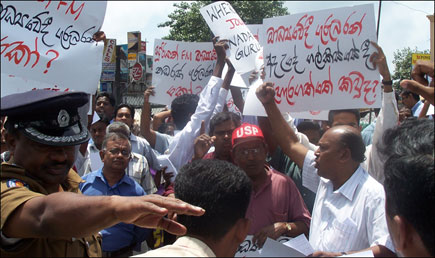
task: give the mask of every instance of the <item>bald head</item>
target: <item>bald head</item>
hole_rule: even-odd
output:
[[[342,125],[338,126],[335,126],[329,129],[325,134],[329,134],[334,137],[343,148],[349,148],[351,153],[352,160],[359,163],[363,162],[365,159],[364,152],[365,154],[365,145],[363,141],[359,130],[354,127],[346,125]]]

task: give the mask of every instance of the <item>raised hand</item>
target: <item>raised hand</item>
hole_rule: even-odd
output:
[[[256,93],[257,97],[263,105],[271,103],[274,101],[275,92],[273,86],[274,85],[270,82],[265,82],[256,89]]]

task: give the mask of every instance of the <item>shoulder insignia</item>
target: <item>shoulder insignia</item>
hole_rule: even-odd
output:
[[[9,179],[6,184],[8,188],[17,187],[25,187],[29,189],[29,185],[26,183],[20,180],[16,179]]]

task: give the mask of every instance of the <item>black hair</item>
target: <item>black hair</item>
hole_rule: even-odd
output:
[[[214,130],[216,126],[220,124],[229,120],[231,120],[237,128],[238,127],[241,125],[241,119],[239,115],[233,112],[223,111],[225,112],[220,112],[213,116],[210,121],[210,127],[209,134],[212,135],[214,134]]]
[[[188,234],[200,236],[217,240],[221,239],[239,219],[244,218],[249,204],[252,186],[250,180],[244,171],[233,164],[226,161],[218,160],[197,160],[183,166],[180,170],[175,180],[174,187],[175,196],[180,199],[191,204],[204,208],[206,212],[201,216],[178,215],[178,222],[186,226]]]
[[[310,130],[319,131],[319,133],[321,129],[319,124],[311,121],[302,121],[302,122],[298,124],[297,129],[298,131],[303,133],[304,132]]]
[[[420,96],[417,94],[406,89],[404,89],[401,93],[400,95],[404,95],[407,96],[411,95],[416,101],[419,101],[420,100]]]
[[[96,101],[101,97],[107,97],[109,101],[113,108],[114,106],[115,108],[115,100],[113,96],[107,92],[101,92],[97,94],[95,99]]]
[[[352,130],[349,129],[351,128],[345,128],[339,137],[339,143],[340,143],[344,146],[350,149],[352,160],[353,160],[359,163],[363,162],[366,159],[364,154],[365,154],[366,147],[364,143],[361,135],[358,131]]]
[[[384,166],[385,178],[384,183],[384,187],[386,195],[386,214],[391,218],[396,215],[402,216],[408,222],[409,222],[419,235],[431,256],[435,256],[435,248],[434,244],[435,240],[435,207],[433,204],[435,200],[434,148],[434,125],[433,121],[426,119],[409,118],[399,125],[386,131],[383,136],[384,146],[381,150],[386,159]]]
[[[115,118],[119,109],[124,108],[124,107],[129,109],[131,114],[131,118],[134,119],[135,112],[134,108],[130,105],[125,103],[122,103],[118,105],[115,111]]]
[[[171,106],[171,115],[178,130],[182,130],[185,126],[190,120],[190,114],[193,114],[195,111],[199,101],[199,96],[194,94],[184,94],[177,97],[172,101]]]
[[[167,129],[171,126],[173,126],[175,129],[175,124],[170,122],[168,123],[163,123],[159,126],[158,131],[159,132],[163,134],[167,134]]]
[[[359,127],[361,117],[360,113],[358,109],[344,109],[340,110],[330,110],[328,114],[328,123],[331,128],[334,120],[334,116],[340,113],[341,113],[345,112],[354,114],[356,118]]]

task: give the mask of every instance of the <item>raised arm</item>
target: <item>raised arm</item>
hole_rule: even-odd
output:
[[[149,195],[137,197],[107,196],[86,196],[79,194],[68,192],[59,192],[43,196],[35,197],[27,201],[17,208],[8,218],[2,229],[3,234],[11,238],[32,238],[49,237],[60,238],[83,237],[94,234],[100,230],[121,222],[148,228],[161,228],[173,234],[180,235],[186,233],[186,228],[177,222],[164,217],[168,212],[172,211],[178,214],[185,214],[199,216],[205,212],[200,208],[193,206],[174,198],[168,198],[157,195]]]
[[[428,61],[424,61],[418,60],[411,74],[411,75],[414,80],[403,80],[400,84],[401,87],[409,90],[420,95],[425,99],[429,101],[430,104],[435,105],[434,84],[434,62]],[[428,83],[424,76],[426,75],[432,78],[431,84],[428,88]]]
[[[140,128],[140,132],[143,137],[148,141],[152,148],[155,148],[156,138],[156,132],[152,129],[150,124],[151,118],[151,107],[149,101],[149,97],[150,95],[154,96],[154,86],[149,86],[144,92],[144,99],[141,116]]]
[[[277,106],[274,99],[275,92],[272,83],[268,82],[258,87],[256,91],[256,95],[265,108],[267,114],[272,128],[273,128],[276,139],[280,139],[278,143],[284,153],[292,159],[299,167],[303,167],[304,160],[308,150],[305,146],[300,143],[297,136],[287,123],[282,116],[280,111]]]

